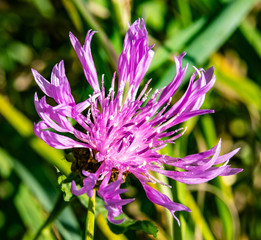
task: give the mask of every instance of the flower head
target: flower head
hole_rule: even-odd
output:
[[[200,110],[205,95],[214,84],[213,67],[207,70],[197,69],[190,79],[186,92],[175,104],[171,105],[172,98],[178,89],[185,75],[188,66],[182,67],[182,59],[185,54],[175,57],[176,69],[176,74],[172,81],[164,88],[155,90],[149,99],[149,94],[152,89],[148,90],[149,80],[138,94],[140,84],[151,63],[154,52],[148,44],[148,34],[143,20],[136,20],[129,28],[125,37],[123,49],[118,61],[118,88],[115,87],[116,73],[114,75],[107,95],[104,86],[104,77],[100,86],[90,47],[92,38],[95,32],[88,31],[83,47],[74,35],[70,32],[70,39],[82,65],[86,79],[93,89],[93,95],[83,102],[76,104],[71,92],[62,61],[54,67],[51,76],[51,83],[42,77],[37,71],[32,70],[35,80],[45,95],[56,100],[57,106],[48,105],[45,96],[39,100],[35,93],[35,107],[42,120],[34,126],[35,134],[51,146],[58,149],[69,149],[73,147],[77,161],[73,164],[72,169],[79,169],[83,177],[83,186],[79,190],[73,180],[71,189],[72,193],[77,196],[86,193],[90,198],[93,194],[93,189],[98,187],[98,195],[105,200],[105,206],[108,211],[108,221],[115,223],[119,223],[123,221],[114,219],[122,213],[122,206],[129,203],[135,199],[122,199],[120,195],[128,190],[119,188],[129,173],[133,174],[141,183],[149,200],[168,209],[173,214],[177,211],[190,211],[187,207],[173,202],[165,195],[152,188],[148,183],[162,183],[152,175],[152,171],[161,174],[180,182],[190,184],[199,184],[210,180],[218,176],[224,176],[239,173],[241,169],[230,168],[227,161],[237,153],[238,149],[220,157],[221,141],[210,150],[181,158],[159,155],[158,150],[165,147],[167,143],[172,143],[184,133],[185,129],[170,130],[176,125],[183,122],[192,117],[213,112],[213,110]],[[182,169],[182,171],[170,170],[164,170],[164,164]],[[73,118],[82,129],[81,131],[70,123],[69,118]],[[223,163],[219,168],[213,166]],[[66,137],[63,133],[67,133]]]

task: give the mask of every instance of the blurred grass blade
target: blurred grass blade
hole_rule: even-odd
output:
[[[20,162],[13,158],[8,155],[4,150],[0,148],[0,157],[4,156],[8,157],[8,161],[12,162],[15,167],[14,169],[17,174],[22,180],[26,184],[41,203],[44,208],[49,212],[52,208],[52,202],[48,196],[48,192],[44,189],[42,187],[38,181],[34,177]],[[70,208],[66,208],[61,214],[61,215],[55,223],[59,231],[63,237],[67,240],[80,240],[81,236],[78,233],[79,226],[74,216],[70,210]],[[101,229],[106,238],[110,240],[118,239],[127,240],[123,234],[115,235],[109,228],[105,219],[107,215],[107,211],[104,206],[104,202],[101,198],[96,198],[97,212],[105,214],[104,216],[100,215],[96,222],[97,226]],[[79,196],[80,201],[84,201],[88,206],[88,198],[86,194]]]
[[[217,139],[215,127],[214,122],[211,116],[209,115],[203,115],[205,116],[201,116],[200,120],[204,134],[204,140],[205,138],[207,148],[211,148],[216,145],[217,141]],[[202,151],[204,151],[203,149]]]
[[[189,213],[188,213],[192,218],[195,225],[195,226],[199,228],[201,233],[202,233],[203,238],[207,240],[214,240],[215,238],[212,233],[203,215],[202,214],[200,209],[193,197],[191,193],[187,189],[186,185],[182,183],[178,182],[175,182],[175,187],[173,187],[173,190],[177,193],[175,194],[174,192],[174,199],[178,199],[179,203],[183,204],[193,211]],[[191,234],[188,226],[185,219],[183,217],[184,212],[178,212],[177,211],[176,216],[180,219],[182,228],[181,226],[180,228],[175,221],[174,224],[174,238],[172,239],[188,239],[188,238]]]
[[[36,234],[34,238],[34,240],[38,239],[38,238],[47,227],[55,221],[60,214],[64,209],[66,207],[69,205],[69,202],[65,202],[63,198],[63,194],[61,193],[58,198],[53,208],[53,209],[46,220],[43,224],[39,229]]]
[[[98,214],[96,218],[96,222],[99,227],[100,227],[100,231],[105,235],[108,240],[116,240],[114,239],[121,240],[128,240],[128,238],[123,234],[116,234],[112,232],[107,223],[104,217],[100,214]]]
[[[181,202],[193,211],[190,213],[194,221],[197,226],[201,231],[203,237],[207,240],[214,240],[215,238],[212,233],[212,232],[209,227],[208,224],[204,218],[204,217],[201,212],[190,191],[187,190],[184,184],[180,183],[178,184],[183,185],[184,185],[184,186],[180,186],[180,190],[178,190],[183,192],[183,194],[179,194],[179,197],[182,196],[186,199],[185,204],[184,201]]]
[[[166,230],[168,235],[172,238],[173,238],[173,221],[175,221],[173,218],[172,214],[168,211],[169,210],[165,208],[163,209],[166,222]],[[160,184],[156,184],[156,187],[158,191],[164,194],[170,198],[173,202],[173,199],[172,192],[170,188],[162,185]],[[162,182],[166,184],[169,184],[168,178],[165,175],[154,172],[153,171],[152,175]],[[166,152],[173,146],[169,145],[164,148],[164,152]],[[164,154],[162,150],[161,152],[162,149],[158,152],[163,155]]]
[[[228,239],[239,239],[240,235],[240,223],[239,214],[237,209],[235,205],[233,194],[232,187],[225,182],[222,177],[219,177],[213,181],[218,183],[216,184],[221,190],[222,196],[223,194],[223,200],[222,198],[216,199],[217,205],[221,215],[222,221],[227,238]]]
[[[50,0],[31,0],[35,5],[38,9],[39,12],[45,17],[50,18],[54,15],[55,11],[55,10]]]
[[[165,41],[163,45],[158,47],[158,43],[155,47],[155,56],[154,56],[151,64],[149,70],[148,68],[148,73],[151,72],[170,59],[173,60],[173,56],[176,52],[180,52],[185,46],[188,42],[190,40],[200,31],[207,22],[207,18],[206,17],[202,17],[186,28],[181,30],[177,33],[174,34],[169,38]]]
[[[224,189],[221,189],[215,186],[214,186],[207,183],[198,188],[198,186],[196,185],[191,185],[187,188],[192,191],[194,190],[204,192],[208,192],[216,196],[216,201],[218,208],[219,214],[220,212],[221,216],[226,217],[226,219],[222,219],[223,226],[225,230],[226,234],[222,236],[222,239],[239,239],[240,232],[240,228],[238,212],[235,205],[233,201],[233,197],[232,200],[229,195],[226,194],[230,192],[225,192]],[[218,179],[221,180],[221,178]]]
[[[232,2],[220,12],[201,34],[198,35],[192,43],[188,46],[186,50],[187,54],[184,58],[183,64],[189,63],[190,65],[186,74],[187,80],[193,71],[192,65],[198,66],[204,64],[211,55],[221,47],[224,43],[231,35],[240,24],[242,20],[247,14],[253,6],[258,0],[238,0]],[[175,73],[175,66],[171,66],[164,76],[163,76],[155,87],[159,89],[168,84],[172,80]]]
[[[115,13],[116,17],[116,20],[120,28],[121,33],[125,33],[128,29],[128,23],[130,23],[131,11],[131,2],[128,0],[112,0],[111,2],[114,8]]]
[[[255,82],[248,78],[240,75],[233,71],[231,67],[228,63],[224,57],[216,53],[211,59],[212,63],[216,66],[215,73],[218,80],[215,86],[223,95],[230,99],[235,99],[240,101],[244,103],[248,108],[250,112],[256,119],[260,120],[261,104],[261,89]]]
[[[173,196],[174,200],[177,199],[182,204],[186,206],[193,211],[187,214],[191,216],[196,227],[198,227],[204,239],[209,240],[213,240],[215,239],[203,215],[202,214],[200,209],[193,197],[191,193],[187,189],[187,188],[186,184],[180,183],[181,182],[170,180],[171,185],[174,185],[172,189],[173,193]],[[176,142],[175,153],[176,156],[180,156],[184,155],[187,151],[187,147],[188,137],[187,133],[185,133],[182,138],[181,138]],[[178,227],[176,223],[174,223],[174,239],[188,239],[188,237],[191,234],[189,230],[188,226],[187,226],[183,228]],[[182,212],[177,212],[177,216],[179,217],[181,221],[181,225],[186,225],[186,222],[185,222],[183,217],[182,216],[187,213]]]
[[[252,8],[254,4],[258,0],[238,0],[232,2],[225,8],[219,14],[197,38],[190,44],[186,50],[190,58],[194,59],[196,65],[203,64],[211,55],[214,52],[221,47],[221,46],[235,30],[240,24],[242,20]]]
[[[112,61],[109,62],[111,63],[113,68],[116,69],[117,69],[118,56],[117,55],[106,34],[100,26],[96,20],[91,14],[88,10],[85,4],[84,4],[82,0],[73,0],[73,2],[80,13],[86,22],[93,30],[98,31],[97,37],[103,47],[103,48],[107,54],[108,58]]]
[[[20,135],[24,137],[28,137],[32,135],[33,133],[33,125],[30,120],[25,117],[22,113],[17,110],[9,103],[7,99],[5,99],[1,94],[0,97],[0,103],[1,109],[0,107],[0,112],[13,127],[17,130]]]
[[[46,191],[33,175],[17,160],[10,156],[4,149],[0,148],[1,158],[3,157],[7,158],[9,162],[11,162],[14,167],[14,170],[23,182],[40,202],[44,209],[48,211],[52,209],[52,204],[53,206],[50,196],[50,192]],[[69,209],[67,209],[61,213],[61,216],[57,222],[55,223],[59,231],[66,240],[75,239],[75,240],[79,240],[81,236],[77,234],[77,230],[75,229],[79,229],[79,227],[75,218],[72,213]],[[69,228],[74,230],[75,231],[70,231],[65,227],[64,226],[71,227]],[[43,219],[46,219],[45,215]],[[37,232],[35,231],[34,235]],[[40,226],[39,224],[38,229]],[[43,220],[42,223],[44,222]]]
[[[70,162],[66,161],[62,152],[62,151],[55,149],[51,147],[46,144],[41,140],[34,135],[32,122],[25,116],[11,105],[4,97],[0,95],[0,112],[6,119],[18,132],[22,136],[28,139],[30,146],[40,155],[46,160],[50,163],[55,166],[63,173],[67,175],[71,172],[70,167]]]
[[[20,184],[19,188],[16,195],[14,199],[14,203],[22,219],[28,230],[26,234],[23,239],[32,239],[32,237],[36,232],[38,227],[40,227],[43,222],[45,218],[43,210],[40,205],[36,200],[28,189],[24,184]],[[46,230],[43,234],[43,239],[50,240],[55,239],[51,233],[50,230]]]
[[[192,17],[190,8],[189,1],[187,0],[178,0],[177,3],[178,3],[178,7],[180,12],[182,22],[184,26],[188,26],[192,21]]]
[[[67,12],[70,17],[76,28],[79,32],[83,33],[83,27],[81,19],[75,6],[72,2],[71,0],[62,0],[62,2],[64,6],[67,11]]]
[[[220,198],[216,198],[216,202],[219,214],[222,220],[222,224],[226,238],[227,240],[238,239],[239,237],[239,222],[237,212],[234,206],[233,196],[231,187],[223,182],[221,177],[217,177],[217,178],[213,180],[214,184],[217,188],[212,192]],[[206,144],[207,148],[213,147],[216,143],[217,138],[216,135],[215,127],[213,119],[210,116],[206,115],[201,118],[202,127],[204,135],[204,139],[206,139]],[[215,189],[215,186],[210,186],[207,188]]]
[[[245,37],[254,48],[258,54],[261,59],[261,34],[256,27],[251,24],[248,20],[244,20],[241,24],[240,26],[240,30],[243,34]]]
[[[8,154],[4,149],[0,148],[0,175],[2,178],[6,178],[10,176],[11,173],[13,168],[13,164],[12,160],[9,156]]]

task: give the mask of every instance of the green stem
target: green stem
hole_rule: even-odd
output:
[[[94,191],[93,195],[89,200],[87,212],[86,221],[85,236],[85,240],[93,240],[94,238],[94,234],[95,216],[95,203],[96,191]]]

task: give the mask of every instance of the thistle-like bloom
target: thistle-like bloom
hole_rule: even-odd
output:
[[[213,110],[200,110],[206,94],[214,84],[213,68],[206,70],[195,68],[195,72],[191,77],[186,92],[175,104],[171,105],[172,97],[178,89],[185,75],[188,66],[182,67],[182,59],[185,54],[175,57],[176,69],[176,74],[172,81],[164,88],[154,91],[148,100],[148,96],[152,89],[148,89],[150,80],[145,84],[144,88],[139,90],[140,83],[149,67],[154,54],[152,47],[148,46],[148,34],[143,20],[136,20],[129,28],[125,37],[123,49],[118,61],[117,90],[115,90],[115,73],[107,95],[104,86],[104,77],[100,86],[90,47],[92,38],[95,32],[88,31],[83,47],[74,35],[70,32],[70,39],[81,63],[86,79],[93,89],[93,95],[83,102],[76,104],[71,92],[62,61],[54,67],[51,76],[51,83],[42,77],[37,71],[32,70],[35,80],[45,95],[56,100],[57,106],[48,105],[45,96],[39,100],[35,93],[35,107],[42,120],[34,126],[35,134],[52,147],[59,149],[72,149],[79,154],[75,158],[82,158],[78,151],[85,149],[90,153],[81,170],[83,178],[83,185],[79,190],[73,180],[71,189],[72,193],[77,196],[86,193],[90,198],[93,194],[93,188],[98,189],[98,195],[104,199],[105,206],[108,211],[108,220],[113,223],[121,223],[123,219],[118,220],[114,219],[122,213],[122,206],[133,201],[135,199],[122,199],[120,195],[128,190],[119,188],[129,173],[133,174],[141,183],[149,200],[168,209],[175,218],[175,211],[191,211],[181,204],[173,202],[165,195],[152,188],[148,183],[156,183],[164,184],[154,177],[153,172],[161,174],[180,182],[190,184],[197,184],[209,181],[217,176],[223,176],[235,174],[243,169],[230,168],[227,161],[237,153],[238,149],[220,157],[221,141],[210,150],[180,158],[175,158],[159,154],[158,150],[165,147],[167,143],[172,143],[181,136],[185,130],[181,128],[172,131],[174,126],[192,117],[213,112]],[[179,170],[165,170],[164,165],[167,165]],[[77,129],[71,123],[70,118],[75,120],[78,125]],[[79,167],[79,161],[73,168]],[[213,166],[223,163],[217,167]]]

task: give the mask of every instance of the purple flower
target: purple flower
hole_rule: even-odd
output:
[[[148,34],[143,20],[137,20],[130,26],[125,38],[122,52],[119,58],[118,69],[118,89],[115,91],[115,73],[112,80],[111,87],[106,95],[104,80],[102,76],[102,86],[100,87],[90,48],[91,40],[95,32],[88,31],[83,47],[74,35],[70,32],[70,40],[81,62],[86,79],[93,89],[93,95],[83,102],[76,104],[71,92],[62,61],[54,67],[51,76],[51,83],[42,77],[37,71],[32,70],[35,80],[45,95],[56,100],[57,106],[48,105],[45,96],[39,100],[35,93],[35,107],[42,120],[34,126],[35,134],[51,146],[58,149],[68,149],[73,148],[76,152],[80,149],[88,149],[89,156],[81,170],[84,179],[82,188],[78,189],[73,180],[71,189],[72,193],[77,196],[85,193],[91,198],[94,188],[98,188],[98,195],[104,199],[108,213],[108,220],[113,223],[119,223],[124,220],[115,220],[122,212],[122,206],[129,203],[135,199],[121,199],[121,194],[128,190],[119,188],[129,173],[133,174],[141,183],[149,200],[168,209],[175,218],[175,211],[190,211],[187,207],[173,202],[165,195],[152,188],[148,183],[158,183],[163,184],[150,173],[155,172],[184,183],[191,184],[199,184],[210,180],[218,176],[233,175],[243,170],[229,167],[228,160],[240,150],[238,149],[220,157],[221,141],[210,150],[181,158],[159,155],[158,150],[165,147],[167,143],[172,143],[184,133],[185,129],[168,130],[192,117],[215,112],[212,110],[200,110],[206,94],[214,84],[213,67],[207,70],[197,69],[190,79],[186,92],[175,104],[171,104],[172,97],[178,89],[185,75],[188,66],[182,67],[182,59],[185,53],[175,58],[176,68],[176,74],[172,81],[164,88],[154,91],[151,97],[147,99],[152,89],[148,89],[149,82],[138,92],[140,84],[151,63],[154,53],[152,49],[148,44]],[[183,171],[165,170],[164,164],[181,169]],[[70,123],[69,118],[74,119],[78,125],[77,129]],[[219,168],[213,166],[223,163]],[[82,131],[78,130],[80,125]]]

